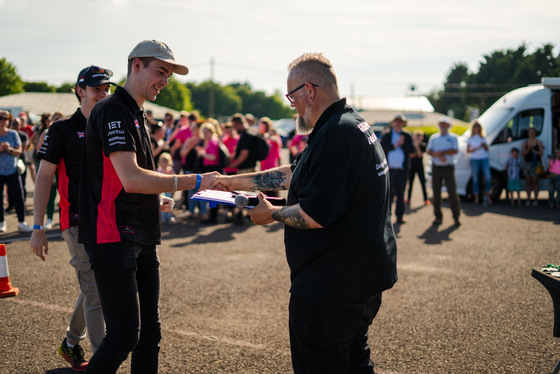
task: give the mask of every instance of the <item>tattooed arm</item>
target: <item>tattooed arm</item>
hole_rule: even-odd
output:
[[[210,187],[213,189],[230,191],[241,190],[285,190],[289,188],[292,174],[291,167],[287,165],[261,172],[237,175],[233,176],[222,176]]]
[[[313,229],[322,228],[322,226],[315,221],[301,208],[300,204],[284,207],[280,207],[274,206],[267,201],[262,193],[258,193],[259,203],[255,208],[249,210],[248,214],[250,215],[252,221],[256,224],[262,225],[270,223],[274,221],[282,222],[286,225],[299,229]]]

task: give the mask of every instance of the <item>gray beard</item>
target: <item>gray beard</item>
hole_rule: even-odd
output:
[[[296,122],[296,130],[298,134],[307,135],[312,132],[313,128],[310,122],[310,106],[307,106],[305,115],[303,117],[299,115],[298,116]]]

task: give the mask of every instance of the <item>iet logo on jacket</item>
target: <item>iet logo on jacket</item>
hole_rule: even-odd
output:
[[[109,130],[121,129],[121,121],[112,121],[108,123],[108,126]]]

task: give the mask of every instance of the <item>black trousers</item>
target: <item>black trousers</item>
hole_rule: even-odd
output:
[[[356,303],[333,301],[329,302],[312,300],[292,294],[289,307],[289,323],[292,363],[295,374],[374,374],[374,364],[370,357],[370,348],[367,342],[368,336],[368,329],[376,315],[381,305],[381,294]]]
[[[8,190],[8,194],[13,200],[14,205],[19,223],[25,221],[25,206],[23,189],[22,185],[22,181],[20,176],[17,172],[10,175],[0,175],[0,188],[3,193],[5,184]],[[5,221],[4,213],[5,215],[3,200],[0,209],[0,223]]]
[[[442,212],[441,208],[442,204],[442,197],[441,192],[443,184],[445,184],[447,190],[450,207],[452,211],[453,219],[458,222],[460,214],[460,201],[457,193],[456,182],[454,172],[454,166],[450,165],[451,166],[434,166],[432,170],[433,201],[434,214],[437,220],[442,220]]]
[[[396,200],[395,214],[398,220],[401,220],[403,216],[405,208],[404,198],[408,177],[408,171],[404,169],[390,169],[389,171],[391,195],[391,206],[395,197]]]
[[[409,176],[408,199],[409,203],[411,199],[413,185],[416,173],[419,179],[422,190],[424,201],[428,200],[428,197],[425,182],[425,175],[424,168],[421,162],[419,163],[411,163],[411,167],[409,171]]]
[[[131,373],[158,373],[159,343],[161,339],[161,326],[159,316],[159,293],[160,289],[159,260],[155,245],[144,245],[133,242],[122,242],[103,244],[84,244],[95,276],[106,326],[106,335],[89,362],[85,373],[111,374],[116,372],[131,351]]]

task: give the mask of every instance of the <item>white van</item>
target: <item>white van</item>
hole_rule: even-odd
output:
[[[548,157],[560,143],[560,78],[542,78],[542,83],[517,89],[506,94],[490,107],[478,120],[485,130],[489,148],[489,160],[492,177],[492,185],[491,200],[497,200],[507,185],[506,163],[510,155],[510,150],[515,147],[520,150],[520,158],[522,144],[528,137],[528,129],[533,126],[537,131],[537,136],[542,142],[544,147],[543,162],[546,169],[548,162]],[[466,142],[470,134],[466,133],[459,137],[459,151],[455,158],[455,172],[458,194],[462,196],[472,195],[472,175]],[[545,191],[548,187],[548,178],[540,178],[540,189]],[[431,161],[428,161],[426,172],[427,179],[431,182]],[[524,183],[522,179],[521,186],[524,191]]]

